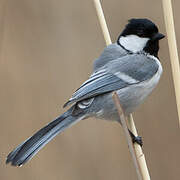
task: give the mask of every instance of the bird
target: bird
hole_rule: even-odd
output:
[[[156,86],[157,86],[163,71],[158,55],[159,49],[159,40],[163,39],[166,36],[159,32],[158,28],[151,20],[144,18],[131,18],[128,22],[114,43],[105,47],[103,51],[98,58],[94,61],[92,74],[90,76],[73,94],[71,98],[65,103],[63,107],[71,106],[70,108],[54,120],[38,131],[32,136],[23,142],[7,155],[6,163],[9,163],[14,166],[21,166],[31,159],[35,154],[58,134],[65,130],[67,128],[82,120],[92,117],[99,119],[109,120],[121,123],[117,110],[112,98],[113,93],[115,90],[119,97],[123,111],[127,115],[134,112],[140,104],[142,104]],[[131,136],[134,143],[136,142],[141,144],[141,139],[133,135],[133,133],[129,130]]]

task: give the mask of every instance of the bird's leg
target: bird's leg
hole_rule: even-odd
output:
[[[142,147],[143,144],[142,137],[138,136],[136,136],[128,129],[129,132],[132,139],[132,140],[133,143],[137,143],[138,144]]]

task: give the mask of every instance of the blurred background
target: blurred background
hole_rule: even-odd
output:
[[[64,180],[136,180],[136,174],[122,129],[119,124],[100,120],[88,119],[77,124],[57,137],[38,153],[31,161],[21,168],[16,168],[9,165],[5,165],[6,155],[16,146],[64,111],[62,106],[76,89],[87,79],[91,72],[94,59],[98,57],[104,48],[105,44],[92,0],[87,1],[81,0],[13,0],[0,0],[0,82],[1,86],[0,103],[1,124],[0,129],[0,180],[7,180],[37,180],[41,179]],[[180,150],[178,121],[168,48],[167,39],[163,39],[160,44],[161,49],[159,54],[164,70],[160,83],[145,103],[133,114],[139,134],[143,137],[144,143],[143,148],[151,176],[153,180],[178,180],[180,175],[179,168]],[[161,32],[165,34],[165,28],[161,1],[129,0],[124,1],[114,0],[103,0],[102,4],[112,39],[114,42],[129,18],[133,17],[150,19],[158,25]],[[180,32],[179,9],[180,2],[177,0],[173,2],[177,41],[179,45]]]

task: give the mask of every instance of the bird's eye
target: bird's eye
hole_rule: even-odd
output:
[[[142,30],[138,30],[137,33],[138,36],[143,37],[144,35],[144,31]]]

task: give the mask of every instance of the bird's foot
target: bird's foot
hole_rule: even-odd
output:
[[[134,143],[135,143],[139,144],[142,148],[143,143],[142,138],[141,136],[136,136],[129,130],[130,135],[132,139],[133,144]]]

